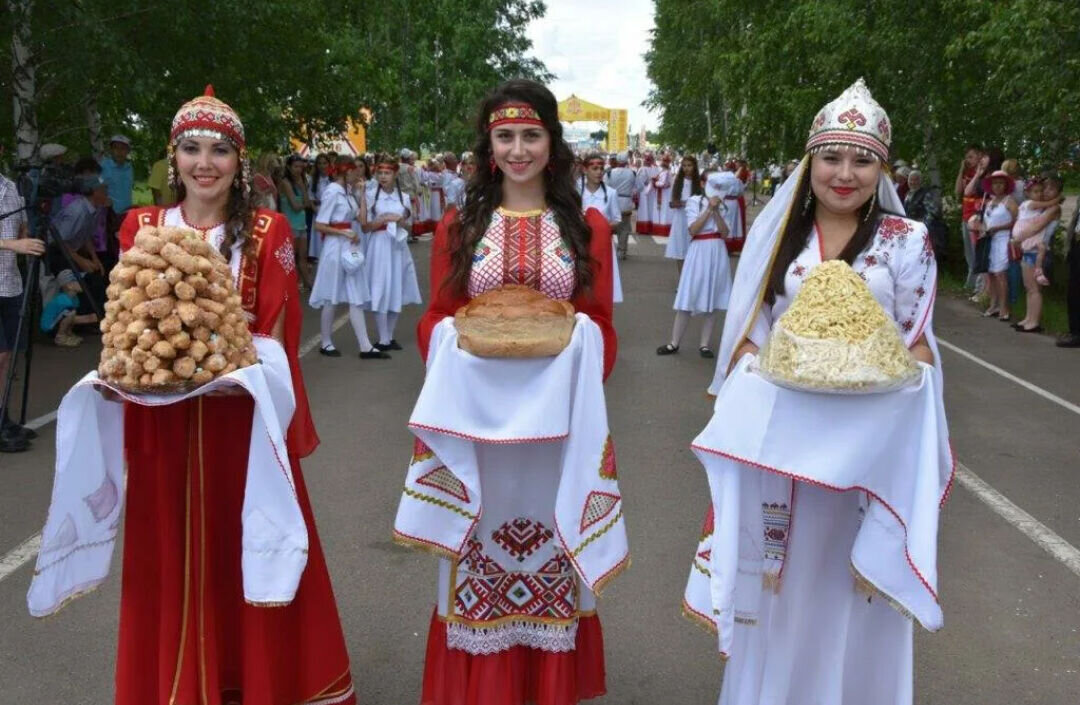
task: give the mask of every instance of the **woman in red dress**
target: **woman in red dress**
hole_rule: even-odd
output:
[[[308,534],[309,554],[294,600],[285,606],[258,606],[245,603],[241,575],[241,519],[254,401],[245,394],[208,395],[160,408],[127,404],[125,416],[128,509],[126,514],[116,694],[117,705],[350,705],[355,701],[348,657],[336,605],[299,463],[318,446],[298,360],[301,314],[290,225],[280,214],[252,206],[243,127],[234,110],[214,97],[209,86],[206,94],[183,105],[173,120],[169,146],[170,180],[180,197],[176,206],[135,209],[128,214],[120,231],[121,248],[131,248],[136,230],[143,225],[181,226],[197,230],[229,259],[252,334],[275,337],[283,345],[290,364],[296,407],[286,439],[293,479]]]
[[[596,323],[603,335],[603,376],[610,374],[616,355],[616,338],[612,323],[612,235],[605,217],[592,208],[584,214],[572,180],[573,154],[563,139],[554,96],[542,85],[525,79],[503,83],[483,102],[477,124],[479,139],[473,153],[479,167],[468,183],[463,209],[448,210],[435,231],[431,265],[431,304],[418,325],[418,341],[426,360],[434,326],[478,294],[510,284],[531,286],[551,298],[566,300]],[[580,584],[555,618],[528,605],[512,606],[507,600],[481,618],[471,619],[460,603],[469,599],[458,591],[456,607],[439,606],[432,618],[428,639],[422,700],[423,705],[568,705],[605,693],[603,639],[592,593]],[[500,554],[488,534],[477,529],[468,554],[442,560],[440,571],[440,596],[452,590],[448,575],[471,572],[481,551],[490,570],[496,560],[515,577],[527,581],[539,578]],[[517,493],[512,497],[486,487],[484,518],[505,516],[516,526],[544,527],[532,521],[552,509]],[[563,584],[577,580],[564,553],[554,551],[543,579]],[[454,610],[454,624],[448,623],[446,609]]]

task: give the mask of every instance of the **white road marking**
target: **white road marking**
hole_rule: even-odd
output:
[[[0,558],[0,582],[23,565],[36,557],[41,545],[41,533],[38,532],[28,538],[19,545]],[[314,335],[302,343],[299,349],[299,356],[303,357],[318,347],[321,341],[320,335]],[[27,427],[37,429],[55,420],[58,412],[54,411],[27,422]],[[348,322],[348,314],[344,314],[335,320],[331,330],[336,331]]]
[[[958,463],[957,472],[957,481],[993,511],[1078,576],[1080,576],[1080,550],[1040,522],[992,487],[964,465]]]
[[[2,580],[15,571],[25,563],[34,558],[37,554],[41,545],[41,535],[40,532],[28,538],[21,544],[5,555],[0,560],[0,580]]]
[[[969,352],[938,337],[937,341],[939,345],[991,371],[1008,380],[1013,382],[1046,399],[1080,416],[1080,406],[1068,401],[1001,368],[988,362]]]

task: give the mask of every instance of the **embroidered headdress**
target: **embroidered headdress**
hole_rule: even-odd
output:
[[[195,98],[182,105],[172,120],[168,150],[170,174],[169,179],[174,188],[179,185],[179,179],[175,169],[175,147],[183,138],[204,137],[223,139],[233,145],[238,151],[241,165],[240,178],[236,185],[241,189],[246,197],[250,192],[250,186],[252,182],[250,166],[247,159],[246,142],[243,125],[237,113],[228,105],[215,97],[213,86],[208,84],[203,95]]]
[[[494,110],[489,114],[487,127],[489,131],[500,125],[512,123],[521,123],[537,125],[542,127],[544,124],[534,107],[525,103],[505,103]]]
[[[882,162],[887,163],[892,134],[890,120],[884,109],[875,101],[863,79],[859,78],[854,84],[820,110],[812,124],[806,145],[807,153],[813,153],[828,145],[841,145],[850,146],[878,157]]]

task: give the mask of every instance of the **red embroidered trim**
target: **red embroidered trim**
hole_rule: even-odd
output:
[[[876,500],[890,512],[904,531],[905,537],[905,557],[911,569],[936,602],[938,602],[938,595],[913,562],[907,548],[908,528],[897,512],[878,495],[866,488],[858,485],[847,487],[838,487],[796,474],[766,465],[721,451],[694,444],[690,448],[722,457],[750,466],[811,485],[816,486],[832,491],[845,492],[855,490],[860,490]]]
[[[538,437],[529,437],[510,439],[486,439],[438,427],[415,423],[408,423],[409,429],[421,429],[435,432],[475,442],[497,445],[507,445],[525,443],[562,441],[567,438],[569,434],[565,434],[556,436]]]
[[[543,122],[535,109],[530,105],[523,103],[508,103],[497,108],[489,114],[488,123],[488,131],[501,124],[516,123],[522,123],[543,126]]]
[[[192,224],[188,219],[184,210],[182,203],[179,206],[180,215],[183,223],[190,228],[195,230],[205,235],[209,231],[224,225],[226,221],[222,220],[210,226],[203,227]]]

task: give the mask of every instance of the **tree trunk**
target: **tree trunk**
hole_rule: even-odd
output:
[[[97,102],[93,93],[89,93],[85,105],[86,118],[92,155],[99,160],[104,154],[104,145],[102,133],[102,126],[100,113],[97,108]]]
[[[36,107],[36,77],[34,61],[31,48],[31,21],[33,0],[9,0],[12,16],[13,35],[12,44],[13,110],[16,144],[16,161],[22,164],[28,164],[35,157],[39,148],[40,138],[37,124]]]
[[[747,150],[747,129],[746,129],[748,110],[748,105],[744,99],[740,112],[740,143],[739,158],[746,158]]]
[[[708,93],[705,97],[705,114],[707,126],[707,144],[714,142],[714,140],[711,111],[710,100]]]

